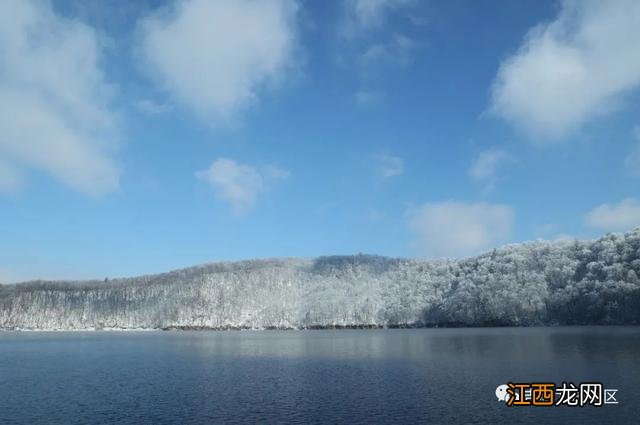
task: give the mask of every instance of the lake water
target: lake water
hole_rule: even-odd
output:
[[[0,332],[0,424],[66,424],[83,423],[156,424],[245,423],[337,423],[360,424],[385,423],[434,423],[625,424],[640,423],[640,328],[586,327],[582,328],[510,328],[310,331],[173,332],[78,332],[72,333]],[[619,404],[596,407],[507,407],[494,396],[496,386],[508,382],[602,382],[605,388],[617,388]]]

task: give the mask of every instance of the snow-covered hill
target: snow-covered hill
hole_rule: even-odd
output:
[[[461,326],[561,324],[640,324],[640,232],[640,228],[626,234],[608,235],[595,241],[536,242],[507,246],[477,257],[460,260],[427,261],[362,255],[295,259],[258,260],[209,264],[157,275],[107,281],[69,282],[30,282],[12,285],[0,285],[0,329],[177,329],[296,328],[406,326]]]

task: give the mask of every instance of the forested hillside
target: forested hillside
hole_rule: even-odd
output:
[[[278,259],[209,264],[157,275],[106,281],[68,282],[38,281],[0,286],[0,329],[234,329],[356,327],[451,326],[591,324],[640,324],[640,227],[626,234],[611,234],[594,241],[533,242],[507,246],[469,259],[428,261],[363,255],[322,257],[314,259]]]

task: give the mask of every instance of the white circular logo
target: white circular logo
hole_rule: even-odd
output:
[[[502,384],[497,387],[495,391],[495,394],[498,399],[498,401],[503,401],[507,402],[508,401],[510,396],[507,392],[507,390],[508,386],[506,384]]]

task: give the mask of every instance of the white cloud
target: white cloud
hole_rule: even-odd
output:
[[[640,225],[640,202],[632,198],[627,198],[617,204],[602,204],[590,211],[585,218],[585,223],[590,227],[608,231],[626,231]]]
[[[389,13],[397,9],[416,2],[412,0],[349,0],[344,3],[345,8],[341,32],[344,37],[353,37],[367,31],[381,27],[384,24]]]
[[[477,183],[484,185],[485,190],[492,190],[495,186],[498,176],[498,169],[513,161],[513,159],[509,154],[502,150],[493,148],[481,152],[474,158],[469,168],[468,173],[470,178]]]
[[[296,38],[295,22],[297,7],[295,2],[282,0],[269,1],[263,0],[254,1],[242,0],[233,1],[177,0],[171,8],[165,8],[142,21],[139,28],[141,42],[140,49],[146,62],[145,70],[177,101],[192,109],[203,120],[214,124],[227,121],[256,101],[259,93],[265,86],[283,79],[284,74],[295,64]]]
[[[0,160],[0,192],[12,192],[22,187],[24,183],[23,178],[21,174],[17,169],[6,162]]]
[[[138,110],[147,115],[159,115],[165,113],[171,109],[171,105],[167,103],[162,103],[155,101],[151,99],[141,99],[135,102],[135,106]]]
[[[286,170],[274,165],[268,165],[261,167],[263,176],[267,179],[274,180],[283,180],[289,178],[292,174],[287,170]]]
[[[46,171],[72,188],[91,195],[97,195],[112,191],[118,187],[119,173],[110,155],[116,130],[114,113],[110,111],[107,102],[113,90],[107,83],[99,64],[102,49],[95,31],[80,22],[63,18],[54,13],[49,2],[8,0],[0,2],[0,140],[0,156],[5,163],[3,174],[5,183],[15,187],[19,170],[25,167]]]
[[[560,13],[552,22],[536,26],[529,32],[517,53],[502,63],[493,85],[491,111],[524,130],[537,140],[554,141],[562,139],[570,135],[591,119],[610,113],[624,100],[624,95],[637,88],[640,83],[640,56],[637,52],[640,41],[640,2],[632,0],[604,1],[593,0],[578,1],[563,1]]]
[[[498,244],[506,242],[511,235],[515,214],[511,207],[499,204],[477,203],[466,203],[449,201],[438,203],[427,203],[409,214],[409,225],[417,238],[417,247],[421,254],[434,257],[453,257],[473,255],[494,247]]]
[[[360,64],[364,69],[377,68],[384,65],[393,66],[398,66],[402,67],[410,65],[413,59],[413,54],[416,48],[416,43],[411,39],[400,34],[394,34],[388,42],[369,45],[360,56],[359,60]]]
[[[206,170],[196,173],[197,177],[211,185],[219,199],[229,203],[236,214],[243,214],[254,207],[259,195],[264,192],[276,181],[285,179],[290,176],[289,171],[270,165],[258,168],[250,165],[240,163],[228,158],[219,158]]]
[[[625,165],[632,175],[640,178],[640,127],[635,127],[632,134],[634,139],[635,139],[635,143],[631,150],[628,154],[625,159]]]
[[[402,175],[404,171],[404,162],[402,158],[396,156],[383,154],[373,156],[376,163],[376,172],[380,178],[386,179]]]
[[[337,53],[337,63],[343,67],[351,69],[355,67],[368,90],[360,90],[355,93],[355,100],[358,105],[371,105],[381,103],[385,96],[384,92],[373,87],[383,72],[391,68],[401,68],[411,65],[420,43],[402,33],[394,32],[391,25],[387,25],[387,21],[391,18],[405,17],[405,23],[412,25],[423,24],[423,20],[409,11],[417,2],[413,0],[349,0],[342,3],[343,7],[343,14],[339,24],[338,31],[341,52]]]
[[[354,97],[357,104],[363,106],[370,106],[377,105],[383,102],[385,98],[385,94],[383,92],[372,90],[360,90],[355,93]]]

